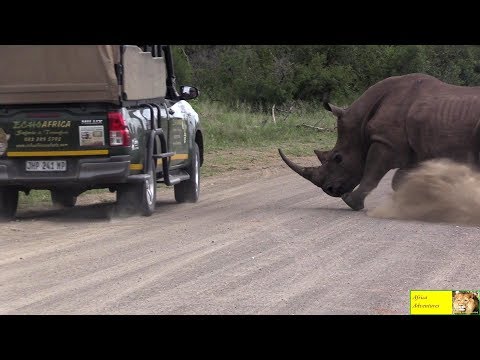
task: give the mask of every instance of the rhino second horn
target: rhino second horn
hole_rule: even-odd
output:
[[[283,160],[290,168],[301,176],[310,181],[316,185],[320,187],[321,186],[320,182],[319,169],[318,167],[302,167],[294,163],[286,157],[283,153],[281,149],[278,149],[279,153]]]
[[[321,164],[327,163],[326,162],[328,157],[330,153],[330,151],[326,151],[314,150],[314,152],[319,160]]]

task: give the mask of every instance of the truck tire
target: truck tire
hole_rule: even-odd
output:
[[[174,186],[174,195],[177,202],[181,203],[185,202],[194,203],[198,201],[200,192],[200,153],[199,148],[196,142],[193,147],[192,160],[190,165],[186,171],[190,175],[190,179],[179,183]]]
[[[139,185],[139,189],[141,196],[139,193],[140,201],[139,207],[140,213],[144,216],[150,216],[154,213],[156,205],[156,192],[157,188],[156,175],[156,171],[155,166],[152,166],[152,170],[150,173],[150,180],[146,180]]]
[[[144,216],[151,216],[155,210],[156,204],[156,172],[154,168],[150,175],[150,180],[146,180],[140,183],[126,184],[117,189],[117,212],[121,215],[132,215],[136,213],[139,213]]]
[[[0,220],[10,220],[14,218],[17,210],[19,193],[16,189],[5,187],[0,188]]]
[[[71,194],[67,191],[61,190],[52,190],[50,192],[51,194],[51,198],[52,202],[55,207],[66,208],[71,208],[75,206],[78,197]]]

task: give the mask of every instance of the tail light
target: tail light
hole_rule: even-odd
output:
[[[108,114],[109,130],[110,146],[131,146],[131,141],[130,135],[125,119],[120,111],[115,112],[109,112]]]

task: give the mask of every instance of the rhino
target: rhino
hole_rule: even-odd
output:
[[[320,188],[327,194],[333,197],[340,197],[352,210],[360,210],[364,208],[364,201],[368,194],[373,190],[388,171],[396,169],[391,185],[394,190],[398,189],[406,174],[417,166],[420,162],[435,158],[447,158],[452,160],[477,166],[480,147],[480,87],[459,86],[448,84],[430,75],[416,73],[399,76],[393,76],[380,81],[370,87],[347,108],[342,108],[325,101],[323,106],[337,118],[337,141],[333,149],[328,151],[313,150],[322,165],[315,167],[303,167],[294,163],[278,148],[279,153],[284,162],[294,171]]]

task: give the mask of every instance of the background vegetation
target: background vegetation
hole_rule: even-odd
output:
[[[367,88],[382,79],[390,76],[416,72],[428,73],[452,84],[473,86],[480,85],[480,46],[455,45],[283,45],[178,45],[174,47],[176,62],[175,66],[179,83],[197,85],[201,90],[203,99],[218,101],[230,106],[240,103],[248,104],[253,110],[264,112],[274,106],[288,106],[299,101],[315,106],[322,100],[322,95],[329,92],[331,101],[337,104],[349,104]]]

